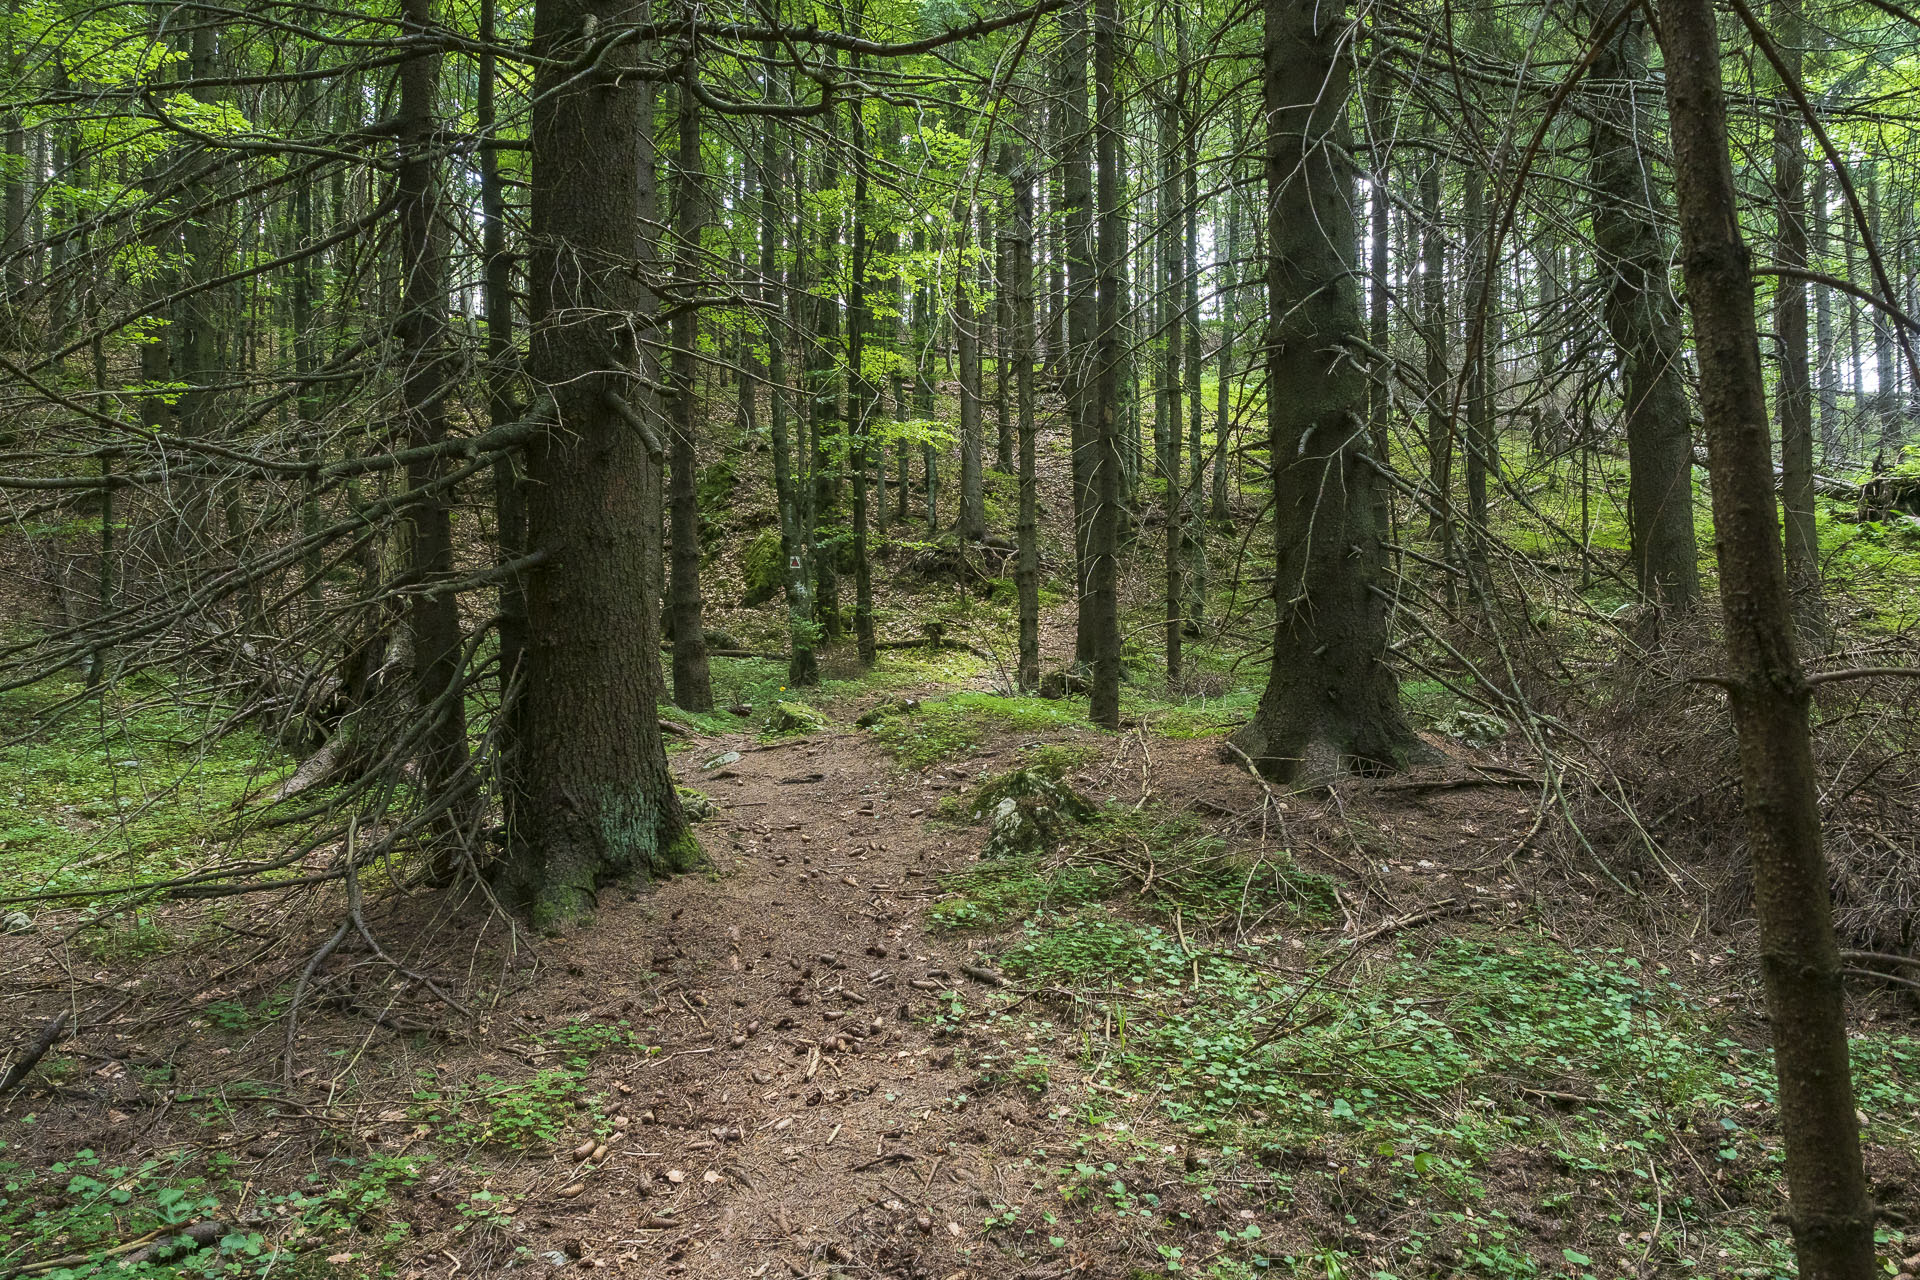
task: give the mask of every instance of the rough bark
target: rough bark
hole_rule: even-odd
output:
[[[441,224],[444,215],[436,170],[434,101],[442,58],[430,53],[403,64],[399,73],[399,134],[396,178],[399,250],[403,271],[400,314],[394,327],[401,351],[401,404],[409,448],[438,445],[447,435],[446,394],[453,356],[448,328],[446,271]],[[417,712],[427,720],[418,761],[427,789],[436,797],[464,783],[468,754],[463,680],[464,640],[455,592],[432,589],[453,576],[452,518],[446,495],[437,493],[414,503],[407,513],[411,594],[408,616]],[[409,462],[406,471],[409,488],[423,491],[435,485],[447,463],[438,456]],[[423,31],[432,28],[431,0],[408,0],[403,10],[407,27]],[[474,809],[469,803],[450,810],[454,821],[444,834],[458,842]]]
[[[815,634],[810,587],[812,581],[811,548],[804,511],[807,489],[794,475],[795,452],[790,437],[787,391],[786,336],[781,320],[786,300],[778,267],[782,225],[778,203],[781,175],[773,130],[763,130],[760,153],[760,231],[759,258],[768,355],[769,417],[776,498],[786,559],[789,646],[789,683],[797,688],[818,684],[819,675],[814,646]],[[774,53],[769,47],[767,53],[770,64]]]
[[[1075,548],[1076,620],[1075,664],[1091,664],[1094,633],[1087,540],[1096,504],[1092,451],[1088,443],[1094,425],[1091,413],[1097,297],[1095,275],[1092,176],[1092,136],[1087,113],[1088,0],[1080,0],[1061,11],[1060,73],[1062,170],[1061,201],[1066,271],[1066,342],[1060,378],[1064,402],[1069,416]]]
[[[505,199],[497,148],[490,144],[496,125],[497,58],[494,52],[496,0],[482,0],[479,28],[484,49],[478,60],[476,127],[482,139],[479,156],[482,233],[483,300],[485,323],[486,382],[490,425],[498,428],[518,420],[522,413],[511,397],[514,378],[513,257],[508,248]],[[526,611],[524,583],[515,575],[503,579],[498,590],[499,685],[503,722],[512,726],[512,704],[525,650]],[[526,554],[526,515],[521,456],[510,452],[493,466],[497,557],[501,564],[511,564]],[[499,747],[503,757],[511,753],[513,736],[509,728]]]
[[[868,167],[862,99],[857,93],[849,101],[850,142],[854,172],[854,193],[848,317],[849,418],[849,467],[852,485],[852,552],[855,580],[854,634],[860,662],[871,665],[875,658],[872,584],[869,554],[869,497],[868,442],[878,398],[865,366],[865,352],[872,321],[866,300]],[[858,33],[861,6],[856,3],[854,27]],[[853,70],[857,82],[859,61],[856,57]]]
[[[1594,212],[1594,236],[1605,287],[1604,320],[1625,367],[1624,413],[1629,469],[1628,511],[1633,562],[1641,594],[1656,605],[1681,611],[1697,603],[1700,593],[1693,511],[1692,456],[1677,304],[1668,283],[1667,247],[1660,228],[1664,220],[1647,159],[1653,100],[1646,64],[1646,22],[1637,11],[1616,24],[1592,66],[1591,182],[1599,197]]]
[[[554,399],[557,423],[528,442],[529,541],[549,558],[529,579],[526,680],[508,854],[498,878],[508,897],[531,908],[537,925],[551,926],[590,910],[599,886],[686,870],[700,859],[668,770],[656,709],[662,693],[657,622],[648,595],[646,544],[659,538],[658,487],[644,443],[609,399],[632,391],[637,354],[629,317],[640,312],[644,301],[633,271],[639,228],[639,88],[633,80],[577,78],[571,64],[589,48],[586,30],[613,30],[644,16],[630,0],[537,0],[533,48],[544,58],[536,74],[532,127],[532,233],[530,241],[530,372]],[[632,57],[616,49],[608,58],[617,69]]]
[[[1121,193],[1120,133],[1123,115],[1115,81],[1119,32],[1117,0],[1095,0],[1093,49],[1098,163],[1099,232],[1096,252],[1097,304],[1094,380],[1091,415],[1084,445],[1091,477],[1092,501],[1087,542],[1087,583],[1082,615],[1082,644],[1091,658],[1090,719],[1108,729],[1118,728],[1122,656],[1118,609],[1118,564],[1123,475],[1119,431],[1123,269],[1127,250],[1127,221]]]
[[[1034,216],[1032,174],[1023,167],[1013,173],[1013,226],[1009,249],[1011,297],[1011,352],[1018,419],[1019,506],[1017,528],[1016,588],[1018,599],[1019,631],[1018,684],[1024,690],[1037,690],[1040,682],[1039,619],[1039,548],[1036,432],[1035,428],[1033,254]]]
[[[1185,385],[1182,343],[1185,254],[1179,203],[1181,158],[1178,146],[1178,111],[1171,97],[1163,102],[1159,114],[1160,139],[1159,234],[1158,243],[1162,281],[1158,290],[1161,369],[1157,387],[1154,435],[1157,471],[1165,488],[1164,599],[1164,655],[1169,683],[1180,681],[1182,673],[1185,612],[1184,535],[1187,525],[1180,463],[1184,436]]]
[[[977,542],[985,537],[984,498],[982,467],[983,436],[982,431],[982,364],[979,335],[980,318],[975,287],[980,272],[974,261],[973,221],[963,204],[956,210],[960,217],[953,323],[957,340],[959,367],[960,492],[956,528],[962,542]]]
[[[1808,287],[1806,281],[1783,275],[1776,279],[1773,318],[1779,373],[1778,402],[1785,560],[1796,620],[1810,640],[1824,630],[1816,520],[1813,405],[1808,334]],[[1776,199],[1776,256],[1782,267],[1805,271],[1809,256],[1803,127],[1795,104],[1787,98],[1784,86],[1776,105],[1774,132],[1774,184]],[[1801,73],[1803,28],[1801,0],[1775,0],[1773,34],[1789,75],[1797,80]]]
[[[1268,425],[1276,524],[1275,627],[1269,680],[1254,717],[1232,739],[1267,776],[1298,783],[1323,780],[1350,769],[1376,771],[1401,765],[1416,745],[1399,707],[1397,681],[1387,664],[1385,605],[1376,585],[1380,552],[1374,487],[1378,480],[1365,423],[1366,377],[1343,347],[1361,335],[1352,175],[1345,124],[1351,65],[1341,45],[1349,30],[1344,5],[1312,0],[1267,0],[1265,7],[1264,86],[1266,117],[1268,353]],[[1318,86],[1318,97],[1303,102],[1302,85]]]
[[[1772,459],[1749,259],[1738,225],[1715,16],[1710,0],[1669,0],[1661,6],[1683,266],[1694,321],[1719,568],[1730,702],[1738,738],[1768,1020],[1774,1047],[1792,1224],[1800,1276],[1807,1280],[1865,1280],[1876,1272],[1872,1210],[1866,1190],[1850,1074],[1840,959],[1833,934],[1808,717],[1810,691],[1795,650],[1788,584],[1773,493]]]
[[[1431,158],[1421,175],[1422,255],[1422,300],[1420,320],[1425,351],[1425,395],[1427,399],[1427,453],[1430,495],[1436,513],[1428,531],[1443,547],[1443,558],[1451,559],[1452,460],[1453,448],[1448,359],[1448,324],[1445,289],[1445,244],[1441,216],[1441,163]]]
[[[682,84],[678,93],[678,156],[674,171],[674,237],[672,345],[670,389],[670,561],[669,604],[671,613],[673,693],[675,704],[688,711],[707,712],[714,706],[704,630],[698,497],[698,416],[696,400],[698,310],[691,303],[700,287],[702,230],[707,219],[704,165],[702,160],[700,106],[689,85]]]

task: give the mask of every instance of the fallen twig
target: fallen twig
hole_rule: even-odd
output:
[[[0,1078],[0,1094],[7,1093],[17,1086],[39,1062],[59,1039],[68,1022],[69,1012],[63,1010],[50,1020],[35,1039],[21,1054],[9,1068],[4,1078]]]

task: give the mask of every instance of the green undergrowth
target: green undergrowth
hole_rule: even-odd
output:
[[[564,1153],[585,1137],[604,1142],[616,1131],[605,1099],[597,1093],[596,1065],[604,1056],[651,1054],[628,1024],[570,1021],[530,1037],[523,1050],[532,1063],[507,1075],[480,1074],[465,1080],[440,1069],[418,1068],[411,1096],[382,1094],[379,1107],[364,1114],[406,1137],[399,1151],[330,1157],[302,1175],[289,1166],[290,1184],[262,1183],[224,1143],[116,1164],[85,1148],[58,1159],[33,1158],[0,1142],[0,1275],[61,1258],[63,1265],[29,1273],[59,1280],[121,1276],[150,1280],[270,1276],[396,1276],[401,1245],[416,1232],[412,1218],[422,1184],[477,1187],[452,1201],[455,1235],[492,1235],[499,1252],[533,1260],[506,1232],[516,1206],[490,1187],[498,1161]],[[162,1244],[195,1223],[227,1223],[226,1232],[193,1248],[132,1262],[122,1244],[155,1233]],[[236,1128],[241,1089],[178,1104],[211,1128]],[[234,1004],[206,1009],[216,1033],[239,1032],[267,1015]],[[20,1120],[22,1140],[41,1119],[31,1113]]]
[[[978,674],[984,665],[980,658],[961,651],[909,649],[884,651],[869,670],[849,675],[828,675],[813,687],[790,686],[786,660],[767,658],[711,658],[710,667],[716,710],[709,713],[691,713],[664,703],[660,709],[662,717],[708,734],[763,730],[776,703],[787,702],[807,706],[832,718],[841,712],[848,701],[877,692],[915,689],[930,685],[960,685]],[[823,667],[834,672],[846,665],[841,649],[823,655]],[[735,705],[751,708],[744,717],[731,711]],[[684,749],[685,743],[669,738],[669,749]]]
[[[1123,1161],[1059,1169],[1063,1214],[1126,1213],[1115,1229],[1149,1232],[1175,1250],[1153,1274],[1520,1278],[1684,1274],[1787,1278],[1793,1272],[1785,1238],[1769,1221],[1779,1202],[1782,1167],[1770,1049],[1726,1007],[1698,995],[1672,973],[1615,948],[1572,946],[1527,928],[1437,924],[1359,949],[1327,926],[1340,918],[1333,884],[1280,858],[1249,859],[1199,826],[1109,808],[1048,854],[983,862],[948,877],[933,919],[944,928],[976,931],[1016,986],[969,1012],[975,1091],[1018,1087],[1050,1098],[1054,1075],[1033,1044],[1070,1042],[1096,1087],[1080,1105],[1091,1151],[1126,1146],[1127,1117],[1146,1104],[1185,1133],[1197,1154],[1185,1181],[1203,1187],[1213,1166],[1259,1188],[1267,1235],[1194,1232],[1141,1198]],[[1920,1157],[1920,1041],[1867,1030],[1854,1040],[1857,1087],[1868,1143],[1903,1153],[1893,1168]],[[1060,1026],[1035,1040],[1030,992],[1042,992]]]
[[[1083,704],[1070,699],[1057,700],[961,691],[944,698],[925,700],[912,712],[886,718],[872,727],[873,737],[903,764],[917,769],[969,752],[998,732],[1034,733],[1088,728]]]
[[[289,772],[294,761],[251,727],[229,725],[225,706],[179,702],[158,684],[138,680],[56,715],[48,714],[81,689],[77,680],[59,679],[0,695],[0,721],[17,740],[0,749],[0,866],[0,894],[90,890],[192,870],[235,837],[242,802],[263,793]]]

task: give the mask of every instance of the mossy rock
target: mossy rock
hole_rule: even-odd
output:
[[[704,793],[696,789],[685,787],[676,787],[683,813],[689,823],[703,822],[717,815],[717,808],[713,801]]]
[[[826,717],[804,704],[784,701],[778,701],[773,704],[768,726],[769,731],[777,733],[798,732],[813,732],[827,727]]]
[[[746,547],[742,555],[742,565],[746,589],[741,601],[741,607],[756,608],[778,597],[786,589],[787,557],[784,538],[778,528],[767,528],[756,536]]]
[[[702,510],[729,504],[737,484],[736,463],[734,455],[729,453],[700,471],[697,478],[697,500]]]
[[[863,728],[871,728],[885,720],[896,716],[909,714],[919,709],[921,703],[916,699],[909,697],[901,697],[888,700],[869,709],[856,719],[856,726]]]
[[[975,818],[990,817],[991,828],[981,857],[991,859],[1044,853],[1060,843],[1070,828],[1087,820],[1094,812],[1092,805],[1058,778],[1038,769],[1020,769],[999,777],[981,788],[974,803]]]

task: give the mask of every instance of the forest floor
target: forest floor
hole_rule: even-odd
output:
[[[401,866],[364,884],[366,930],[313,962],[346,913],[340,893],[153,902],[111,895],[118,886],[274,852],[286,835],[245,819],[296,763],[220,708],[146,675],[0,749],[0,894],[69,893],[0,928],[0,1062],[12,1061],[63,1011],[70,1031],[0,1104],[0,1277],[356,1276],[441,1280],[507,1273],[988,1280],[1152,1277],[1789,1277],[1768,1035],[1731,837],[1713,826],[1655,853],[1604,770],[1550,776],[1523,736],[1455,694],[1474,683],[1407,678],[1402,698],[1443,762],[1310,794],[1270,791],[1220,746],[1253,709],[1265,671],[1248,542],[1222,547],[1206,629],[1177,685],[1131,644],[1122,733],[1094,730],[1080,701],[1013,696],[1006,683],[1011,586],[988,565],[951,573],[951,544],[898,522],[880,541],[882,634],[908,638],[939,627],[962,651],[890,650],[866,673],[832,653],[819,689],[788,690],[783,661],[716,658],[717,714],[683,715],[670,747],[683,785],[706,794],[708,872],[604,896],[589,927],[531,937],[475,888],[421,890]],[[1898,991],[1850,988],[1857,1092],[1890,1275],[1919,1247],[1920,1051],[1913,1007]],[[743,474],[715,514],[710,613],[745,650],[783,647],[781,606],[734,607],[769,519],[764,484]],[[1654,750],[1595,736],[1599,752],[1658,754],[1669,836],[1733,784],[1723,728],[1684,709]],[[1055,577],[1066,556],[1065,442],[1048,437],[1045,549]],[[985,856],[999,800],[1024,788],[1042,838]],[[1156,635],[1154,574],[1124,584],[1130,635]],[[74,687],[0,694],[0,716],[26,726]],[[1581,680],[1608,680],[1613,631],[1598,630],[1580,656]],[[1066,601],[1046,590],[1045,652],[1070,653]],[[777,734],[767,713],[790,700],[818,714],[812,728]],[[1007,528],[1011,482],[989,473],[989,518]],[[196,1226],[204,1249],[170,1257],[163,1243]],[[1555,644],[1586,621],[1562,611]]]
[[[847,722],[897,694],[849,696],[814,733],[706,735],[676,756],[684,782],[708,794],[716,813],[699,827],[712,871],[606,899],[589,928],[531,939],[470,890],[368,898],[367,921],[405,973],[352,938],[321,967],[289,1043],[287,967],[250,957],[304,958],[332,926],[324,910],[264,919],[200,911],[199,944],[159,954],[88,953],[68,944],[57,912],[0,944],[7,1024],[26,1033],[63,1006],[83,1011],[83,1028],[6,1107],[0,1271],[76,1276],[47,1259],[143,1240],[136,1228],[219,1221],[225,1244],[179,1273],[451,1276],[586,1269],[645,1276],[1118,1277],[1144,1275],[1473,1276],[1787,1275],[1764,1031],[1741,937],[1662,932],[1526,856],[1539,802],[1521,757],[1451,744],[1445,765],[1316,797],[1268,792],[1206,736],[1162,737],[1150,717],[1121,736],[1096,733],[1058,705],[923,688],[924,702],[864,730]],[[1857,1046],[1875,1186],[1894,1230],[1920,1207],[1909,1018],[1871,1005]],[[1041,847],[984,860],[977,811],[1014,772],[1060,777],[1090,803]],[[461,995],[465,1017],[420,980]]]

